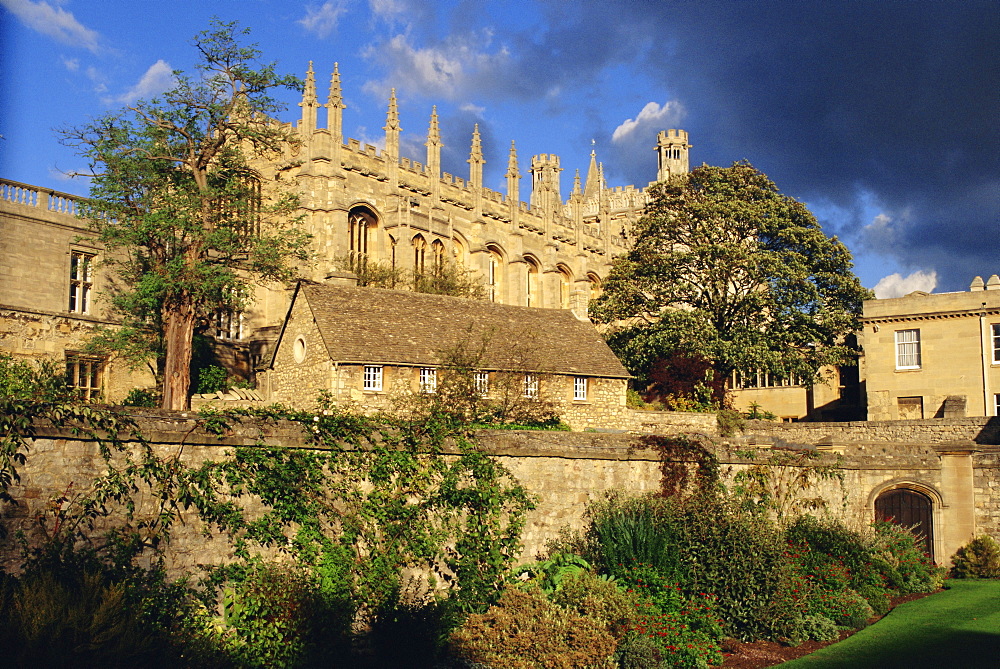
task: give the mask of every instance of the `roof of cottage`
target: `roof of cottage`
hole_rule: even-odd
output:
[[[338,363],[424,365],[431,366],[442,364],[443,354],[464,343],[472,350],[482,349],[482,357],[477,367],[486,370],[529,371],[618,378],[630,376],[591,323],[577,319],[569,310],[546,309],[506,305],[478,300],[412,292],[336,285],[313,285],[301,283],[295,299],[305,298],[323,338],[330,358]]]

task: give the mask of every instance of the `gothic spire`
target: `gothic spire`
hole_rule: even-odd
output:
[[[442,145],[437,113],[436,106],[433,106],[430,121],[427,140],[425,144],[427,148],[427,166],[430,173],[433,178],[439,177],[440,173],[440,154]]]
[[[328,98],[326,106],[328,118],[327,125],[335,141],[342,141],[342,110],[346,108],[342,97],[341,84],[338,63],[335,61],[331,78]]]
[[[475,187],[482,187],[482,179],[484,159],[482,150],[481,138],[477,122],[474,127],[471,146],[470,157],[468,161],[470,165],[470,184]]]
[[[386,131],[386,153],[395,159],[399,157],[399,137],[401,129],[399,121],[395,88],[392,87],[389,102],[386,125],[382,128]]]
[[[318,100],[316,94],[314,70],[313,69],[313,62],[309,61],[302,101],[298,104],[302,109],[302,119],[300,125],[306,132],[311,133],[316,127]]]
[[[595,198],[598,190],[602,187],[601,182],[602,177],[598,169],[596,158],[596,151],[592,149],[584,190],[584,198],[589,201]]]
[[[520,174],[518,168],[516,149],[514,141],[512,139],[509,153],[508,168],[505,176],[507,180],[507,199],[515,203],[519,201],[519,182]]]

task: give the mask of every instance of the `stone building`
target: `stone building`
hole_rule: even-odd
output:
[[[625,422],[625,391],[629,375],[590,322],[579,320],[568,310],[522,307],[447,296],[338,285],[319,285],[302,282],[297,288],[266,373],[260,375],[258,386],[271,400],[298,407],[314,405],[321,391],[327,391],[335,402],[372,410],[389,408],[392,402],[411,394],[436,392],[440,375],[454,373],[456,362],[473,365],[474,385],[484,398],[546,402],[574,429],[617,426]],[[459,346],[466,352],[458,358]]]
[[[150,370],[134,370],[85,351],[85,343],[96,327],[115,327],[108,316],[106,300],[110,287],[105,273],[100,270],[101,248],[86,238],[87,227],[76,215],[77,198],[58,192],[9,181],[0,181],[0,351],[20,358],[53,360],[66,366],[68,380],[84,397],[119,401],[133,388],[151,387],[156,384]]]
[[[508,158],[505,194],[486,188],[483,181],[484,156],[478,126],[471,128],[468,176],[459,176],[441,171],[442,140],[436,108],[430,110],[424,157],[400,156],[401,119],[394,91],[388,102],[383,150],[344,136],[342,115],[345,105],[335,64],[326,104],[320,104],[311,63],[306,76],[301,119],[289,129],[298,141],[279,160],[261,168],[265,176],[281,173],[294,178],[299,186],[306,229],[314,235],[318,260],[308,278],[321,281],[330,273],[373,262],[420,274],[449,262],[479,275],[492,302],[525,306],[572,309],[582,314],[607,273],[612,258],[626,249],[628,228],[646,205],[646,189],[632,186],[609,188],[593,151],[583,180],[578,169],[566,198],[562,187],[560,157],[551,153],[532,156],[527,171],[531,183],[522,202],[522,166],[512,140]],[[688,171],[688,135],[684,130],[660,131],[655,148],[657,159],[656,182]],[[267,313],[263,318],[272,322],[281,314]],[[321,108],[327,123],[321,125]]]
[[[1000,408],[1000,277],[993,275],[985,282],[976,276],[967,292],[931,294],[917,291],[901,298],[870,300],[864,303],[863,329],[860,340],[863,350],[862,369],[866,387],[869,420],[885,420],[975,416],[997,416]]]
[[[471,129],[468,177],[441,172],[441,136],[436,109],[431,109],[424,161],[400,155],[400,117],[394,93],[389,100],[383,150],[343,135],[340,77],[335,65],[326,104],[319,104],[313,70],[309,65],[300,121],[287,127],[296,139],[277,160],[258,166],[262,178],[287,177],[298,185],[305,228],[314,236],[315,263],[302,269],[302,277],[322,282],[329,276],[375,263],[411,274],[431,273],[449,263],[483,282],[488,300],[503,304],[571,310],[585,319],[588,301],[598,290],[614,256],[625,249],[628,225],[641,214],[646,199],[645,188],[605,186],[602,167],[593,153],[583,181],[578,173],[565,200],[561,185],[559,156],[549,154],[533,155],[526,173],[532,179],[526,202],[521,201],[521,168],[513,141],[509,153],[505,195],[483,186],[484,159],[478,126]],[[110,287],[99,265],[100,249],[80,239],[87,234],[86,223],[76,217],[76,197],[41,188],[0,179],[0,349],[17,355],[67,360],[85,394],[118,399],[131,388],[152,386],[152,377],[110,361],[83,355],[80,350],[93,326],[110,325],[104,301]],[[203,330],[215,339],[215,352],[228,368],[246,376],[271,355],[270,348],[288,310],[293,286],[256,286],[253,301],[243,314],[203,314]],[[660,131],[657,141],[657,180],[687,172],[689,143],[685,130]],[[320,107],[325,110],[326,126],[320,126]]]

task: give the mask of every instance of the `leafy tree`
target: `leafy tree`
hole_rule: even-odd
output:
[[[805,205],[780,193],[773,182],[745,161],[726,168],[702,166],[685,175],[651,186],[651,201],[635,227],[632,251],[616,259],[601,295],[593,304],[592,317],[610,325],[607,340],[633,374],[646,379],[657,362],[678,355],[709,360],[716,379],[726,379],[735,370],[766,370],[774,374],[817,381],[823,365],[851,364],[853,357],[843,338],[857,329],[863,300],[871,296],[852,272],[851,252],[835,238],[827,237]]]
[[[249,280],[278,281],[291,279],[295,262],[307,259],[308,235],[297,228],[293,214],[298,202],[279,177],[265,179],[254,167],[259,159],[276,156],[291,139],[286,128],[271,119],[284,106],[270,96],[273,88],[298,88],[297,78],[277,74],[274,65],[259,63],[260,50],[239,41],[249,30],[216,20],[192,41],[200,55],[196,75],[174,72],[176,85],[159,99],[145,100],[84,125],[62,131],[63,140],[91,162],[91,198],[82,209],[119,283],[111,307],[123,318],[125,330],[105,342],[135,360],[163,353],[163,408],[181,409],[188,406],[193,335],[198,321],[219,309],[239,309],[249,294]]]

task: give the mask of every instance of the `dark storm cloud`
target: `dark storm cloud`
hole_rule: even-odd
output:
[[[995,2],[679,3],[629,4],[630,14],[619,19],[638,34],[659,33],[667,37],[646,52],[646,70],[665,84],[688,110],[685,126],[692,134],[694,161],[722,165],[745,157],[771,176],[783,191],[804,200],[855,210],[854,223],[837,231],[856,244],[872,243],[879,235],[864,234],[860,208],[863,193],[895,222],[893,245],[870,249],[899,259],[908,267],[938,269],[942,289],[964,289],[972,275],[1000,272],[1000,163],[995,155],[1000,142],[997,120],[1000,63],[998,7]],[[594,20],[612,20],[612,13],[596,3],[587,10]],[[637,166],[633,178],[640,179],[643,166]]]

